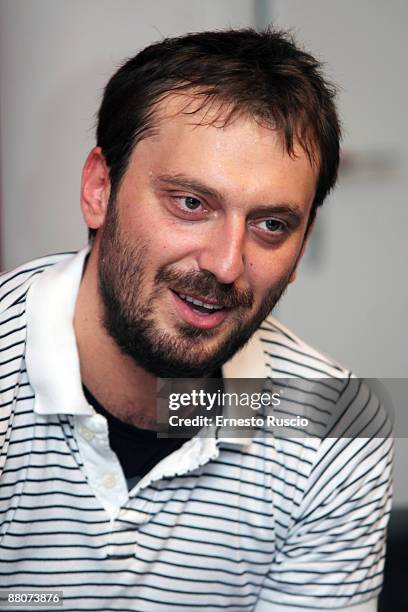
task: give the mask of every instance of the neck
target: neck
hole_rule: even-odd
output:
[[[74,327],[79,355],[82,382],[106,410],[123,421],[145,429],[156,429],[156,378],[134,363],[131,358],[123,354],[103,326],[103,307],[98,289],[97,264],[99,247],[97,239],[89,256],[83,276],[76,304],[74,318]]]

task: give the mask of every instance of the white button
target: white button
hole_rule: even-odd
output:
[[[107,473],[103,478],[103,486],[108,489],[115,487],[116,483],[116,478],[114,474],[110,473]]]
[[[94,438],[95,434],[90,430],[86,428],[82,427],[80,430],[80,434],[85,440],[90,441]]]

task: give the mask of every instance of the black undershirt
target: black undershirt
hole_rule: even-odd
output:
[[[107,420],[110,446],[117,456],[123,470],[129,490],[162,459],[183,445],[188,438],[158,438],[156,431],[136,427],[120,420],[105,409],[84,385],[83,387],[84,393],[87,400],[99,414],[103,415]],[[221,371],[213,374],[213,378],[222,378]]]
[[[87,388],[83,387],[85,396],[89,404],[93,406],[95,411],[107,418],[110,446],[117,456],[130,489],[162,459],[182,445],[187,440],[180,438],[157,438],[157,431],[139,428],[124,422],[114,416],[103,407],[90,392]]]

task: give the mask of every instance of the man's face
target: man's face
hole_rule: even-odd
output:
[[[227,361],[251,336],[276,303],[290,280],[302,252],[317,176],[301,146],[295,148],[296,157],[292,158],[287,154],[280,135],[248,118],[238,117],[225,127],[200,123],[206,110],[189,115],[179,111],[180,100],[175,96],[167,102],[166,114],[162,113],[156,134],[140,142],[135,148],[115,199],[110,203],[100,239],[99,266],[99,286],[104,308],[104,325],[121,349],[146,370],[160,377],[206,376]]]

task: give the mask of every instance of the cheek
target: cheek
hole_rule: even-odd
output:
[[[202,242],[197,232],[192,231],[192,227],[181,226],[175,222],[168,221],[165,223],[161,223],[160,232],[156,227],[156,231],[149,231],[147,237],[147,241],[149,245],[149,250],[153,258],[162,263],[176,263],[184,260],[189,261],[189,266],[194,268],[194,255],[199,249]]]
[[[256,297],[260,300],[268,293],[268,291],[279,285],[286,279],[288,279],[296,263],[300,247],[293,249],[281,249],[274,251],[264,251],[248,258],[247,271],[249,284],[253,291]]]
[[[181,251],[183,241],[178,238],[173,224],[167,220],[164,220],[157,215],[155,203],[148,201],[142,208],[141,206],[135,215],[135,207],[127,203],[123,204],[121,219],[122,230],[127,240],[131,245],[137,243],[145,245],[144,252],[145,260],[154,266],[166,263],[163,259],[169,259]]]
[[[194,249],[194,244],[189,244],[189,239],[182,239],[175,235],[160,233],[160,235],[151,236],[149,243],[152,251],[156,257],[168,259],[172,261],[178,261],[187,256]]]

